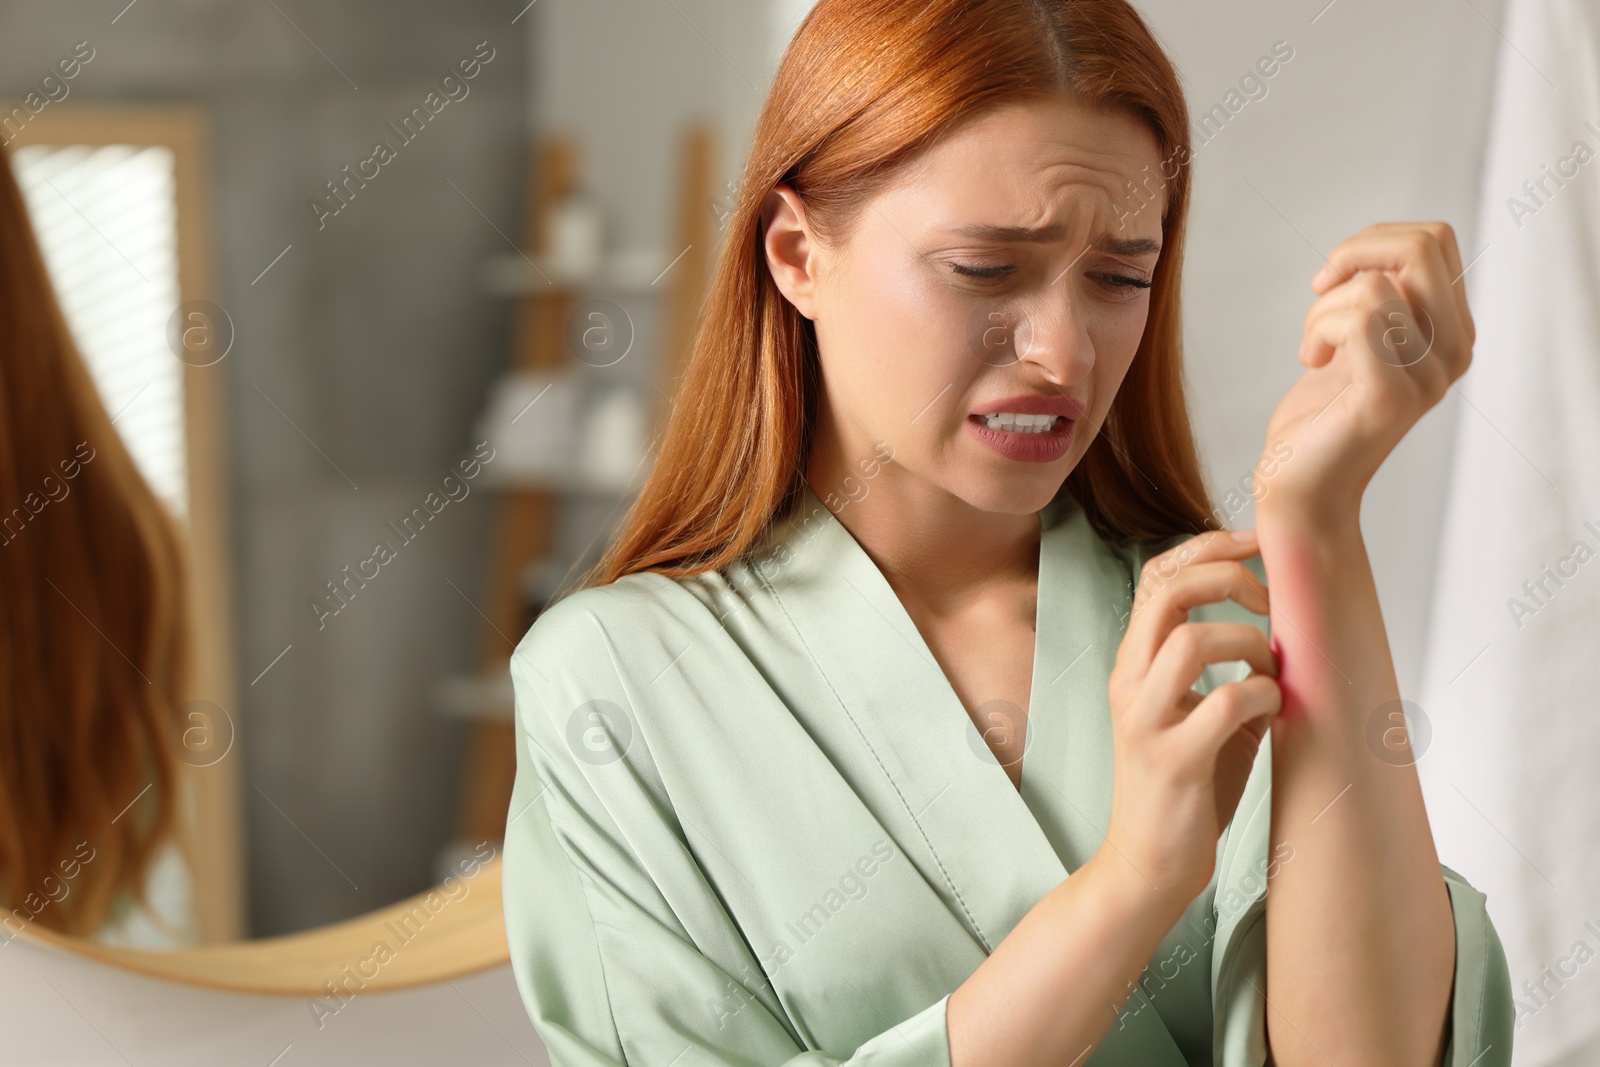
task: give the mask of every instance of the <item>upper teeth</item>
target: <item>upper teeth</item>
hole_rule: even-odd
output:
[[[1041,433],[1048,432],[1052,429],[1057,417],[1053,415],[1006,413],[1002,412],[983,416],[988,427],[997,430],[1022,433]]]

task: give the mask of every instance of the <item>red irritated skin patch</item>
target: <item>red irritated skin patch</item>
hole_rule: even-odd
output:
[[[1311,715],[1317,694],[1328,694],[1330,684],[1344,685],[1319,649],[1327,644],[1322,638],[1323,621],[1315,603],[1316,548],[1294,533],[1276,530],[1270,526],[1258,529],[1258,545],[1270,586],[1269,646],[1277,660],[1279,671],[1277,680],[1282,699],[1281,709],[1274,721],[1274,729],[1291,728],[1295,720]]]
[[[1348,639],[1340,639],[1349,623],[1340,618],[1341,598],[1334,593],[1349,577],[1344,559],[1366,560],[1359,534],[1341,536],[1279,523],[1258,514],[1257,527],[1258,544],[1270,588],[1270,646],[1278,662],[1282,705],[1273,729],[1281,733],[1294,730],[1298,724],[1313,724],[1319,716],[1342,715],[1352,706],[1377,706],[1391,683],[1379,678],[1353,676],[1359,662],[1346,662],[1354,652]],[[1345,723],[1342,728],[1359,733],[1364,723]]]

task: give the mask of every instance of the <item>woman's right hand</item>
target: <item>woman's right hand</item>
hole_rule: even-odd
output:
[[[1147,561],[1141,572],[1132,611],[1109,681],[1114,753],[1113,804],[1105,844],[1115,852],[1103,859],[1130,866],[1160,894],[1187,903],[1203,890],[1214,871],[1217,840],[1236,809],[1263,736],[1281,705],[1277,662],[1264,632],[1249,623],[1189,622],[1189,609],[1229,598],[1255,613],[1268,614],[1267,590],[1240,561],[1258,552],[1254,531],[1211,531],[1190,539]],[[1203,698],[1192,689],[1208,663],[1246,660],[1253,670],[1244,680],[1220,685]]]

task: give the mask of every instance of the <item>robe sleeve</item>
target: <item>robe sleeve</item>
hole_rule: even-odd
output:
[[[732,918],[686,844],[678,818],[657,789],[647,749],[638,730],[616,747],[626,758],[595,757],[584,740],[573,741],[573,716],[581,707],[606,701],[623,708],[628,696],[602,642],[556,641],[542,646],[537,623],[512,659],[517,749],[515,780],[503,852],[503,899],[511,962],[521,998],[556,1067],[787,1065],[798,1067],[950,1067],[945,996],[904,1020],[882,1019],[882,1028],[842,1059],[806,1048]]]
[[[1505,951],[1486,909],[1486,897],[1458,873],[1441,863],[1454,918],[1456,947],[1450,1026],[1443,1067],[1510,1067],[1515,1019],[1513,993]],[[1254,901],[1233,926],[1228,916],[1227,897],[1220,888],[1212,914],[1227,943],[1213,972],[1214,1054],[1215,1067],[1262,1067],[1266,1062],[1266,1005],[1260,991],[1266,988],[1266,920],[1263,897]],[[1266,856],[1268,819],[1241,819],[1237,812],[1224,840],[1223,865],[1234,854]],[[1239,811],[1270,812],[1270,746],[1263,746]],[[1267,618],[1229,604],[1213,611],[1214,616],[1232,621],[1249,621],[1267,630]],[[1258,554],[1244,562],[1265,583],[1264,564]],[[1207,692],[1217,679],[1208,676]]]
[[[1456,956],[1450,1030],[1443,1061],[1444,1067],[1510,1067],[1515,1019],[1512,987],[1503,947],[1486,910],[1486,897],[1456,872],[1440,864],[1449,892],[1456,929]],[[1266,1061],[1266,1006],[1257,990],[1266,988],[1265,911],[1255,914],[1220,971],[1216,1017],[1221,1028],[1218,1067],[1261,1067]]]
[[[1444,1061],[1445,1067],[1506,1067],[1510,1064],[1515,1021],[1513,993],[1507,960],[1500,940],[1486,909],[1486,896],[1470,885],[1460,874],[1441,864],[1449,891],[1456,929],[1456,953],[1451,1030]]]

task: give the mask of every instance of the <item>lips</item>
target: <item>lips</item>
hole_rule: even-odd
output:
[[[965,421],[966,429],[981,445],[1005,458],[1024,462],[1047,463],[1060,459],[1071,448],[1076,420],[1060,416],[1055,417],[1049,429],[1008,429],[989,426],[989,415],[971,414]]]
[[[1087,408],[1084,403],[1068,395],[1056,393],[1052,394],[1022,394],[986,402],[972,409],[970,415],[987,415],[1005,413],[1035,415],[1054,415],[1070,419],[1079,419]]]

